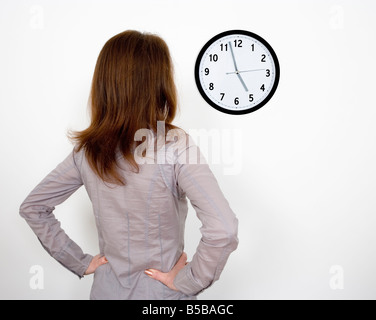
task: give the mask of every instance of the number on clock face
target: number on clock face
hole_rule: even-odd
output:
[[[253,34],[245,31],[234,31],[224,33],[212,39],[201,51],[196,63],[196,82],[202,95],[209,104],[222,111],[228,113],[239,114],[251,112],[259,108],[267,102],[275,92],[279,78],[279,66],[277,58],[273,50],[264,40]]]

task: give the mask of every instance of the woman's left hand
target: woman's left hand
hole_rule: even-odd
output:
[[[96,269],[100,266],[105,264],[108,263],[108,262],[105,256],[101,255],[96,255],[92,260],[87,269],[84,275],[88,275],[94,273]]]

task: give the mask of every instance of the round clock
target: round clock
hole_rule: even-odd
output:
[[[207,42],[200,52],[197,59],[195,67],[195,78],[198,89],[200,93],[207,103],[219,111],[229,114],[246,114],[257,110],[266,104],[273,96],[277,88],[279,81],[280,71],[278,59],[273,49],[264,39],[257,35],[248,31],[240,30],[233,30],[225,32],[219,34]]]

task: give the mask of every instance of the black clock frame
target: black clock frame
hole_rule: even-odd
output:
[[[219,34],[209,40],[200,51],[196,60],[195,69],[195,79],[197,87],[201,95],[208,104],[217,110],[227,114],[238,115],[247,114],[255,111],[263,107],[267,103],[268,103],[275,93],[279,83],[280,75],[280,67],[278,59],[276,53],[268,42],[258,35],[249,31],[241,30],[229,30],[231,31],[226,31]],[[229,110],[222,107],[217,104],[210,99],[206,94],[204,90],[201,85],[199,73],[199,69],[202,58],[206,51],[214,42],[223,37],[235,34],[239,34],[249,36],[257,40],[263,44],[267,48],[271,55],[274,61],[276,74],[274,83],[272,89],[264,100],[257,105],[253,107],[248,109],[238,110]]]

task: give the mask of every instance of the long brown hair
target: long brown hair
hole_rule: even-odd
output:
[[[166,132],[175,126],[171,124],[177,111],[177,95],[173,75],[173,67],[168,47],[163,39],[158,36],[130,30],[121,33],[108,40],[99,54],[94,73],[89,101],[91,109],[91,125],[83,131],[70,133],[70,138],[77,143],[76,150],[84,149],[85,154],[92,169],[103,181],[125,185],[125,180],[119,173],[117,169],[117,152],[120,151],[123,156],[138,173],[138,168],[131,149],[142,142],[134,142],[135,131],[142,128],[157,130],[157,121],[164,121],[166,126]]]

